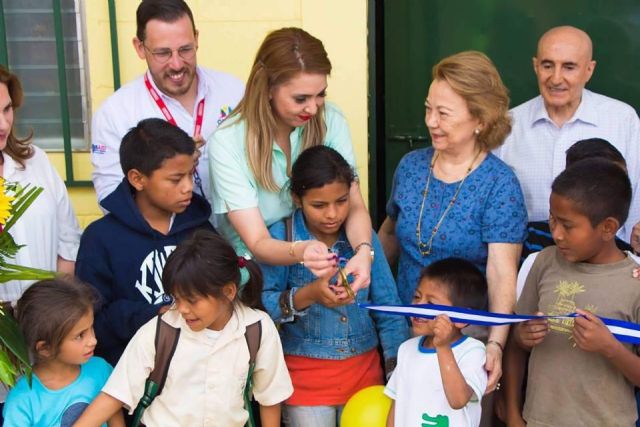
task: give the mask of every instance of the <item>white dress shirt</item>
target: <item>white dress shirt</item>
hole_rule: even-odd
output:
[[[119,152],[121,141],[125,134],[140,121],[147,118],[165,118],[160,109],[151,96],[144,82],[144,78],[141,76],[119,89],[105,101],[93,117],[92,132],[91,160],[94,167],[93,182],[99,202],[111,193],[122,180],[124,176],[120,165]],[[206,141],[218,126],[232,111],[243,96],[244,86],[240,80],[228,74],[208,69],[197,67],[198,82],[196,99],[193,109],[204,97],[205,103],[201,135]],[[147,75],[151,84],[160,95],[179,127],[192,137],[195,128],[196,114],[188,111],[176,100],[163,93],[155,84],[148,70]],[[203,146],[197,169],[201,181],[202,193],[198,187],[193,187],[197,192],[203,194],[211,204],[212,198],[209,189],[210,182],[208,164],[208,150]]]
[[[501,147],[497,148],[494,153],[514,169],[522,187],[528,212],[529,221],[547,220],[549,215],[549,200],[552,182],[565,168],[566,150],[579,140],[591,138],[603,138],[613,145],[624,155],[633,191],[633,196],[628,219],[618,233],[619,237],[629,243],[633,225],[640,220],[640,202],[638,193],[640,177],[640,120],[632,107],[622,102],[590,91],[585,89],[579,106],[573,117],[560,128],[549,118],[541,96],[532,99],[511,110],[514,122],[512,132]]]

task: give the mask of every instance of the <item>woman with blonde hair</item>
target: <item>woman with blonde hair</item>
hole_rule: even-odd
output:
[[[218,228],[232,243],[240,255],[250,251],[260,262],[277,265],[285,265],[302,262],[318,276],[335,273],[336,257],[328,252],[327,246],[317,240],[282,242],[271,238],[267,227],[292,214],[293,206],[288,186],[291,166],[302,151],[312,146],[323,144],[335,149],[354,167],[355,161],[347,122],[342,112],[333,104],[325,101],[328,75],[331,71],[331,64],[321,41],[299,28],[282,28],[268,34],[258,51],[247,82],[245,94],[236,109],[214,134],[208,145],[215,211],[218,216]],[[356,253],[344,269],[355,276],[354,290],[368,285],[373,252],[371,244],[371,221],[357,182],[350,187],[349,198],[352,208],[346,224],[347,235]],[[333,213],[326,214],[326,222],[331,224]],[[321,202],[316,209],[325,209]]]
[[[511,313],[515,303],[517,265],[522,245],[526,235],[527,214],[519,182],[509,167],[490,152],[501,145],[511,129],[508,92],[491,60],[481,52],[467,51],[447,57],[433,67],[432,80],[425,103],[426,109],[425,122],[432,140],[432,147],[409,152],[400,162],[395,173],[392,193],[387,205],[387,216],[378,233],[388,260],[399,263],[397,282],[401,299],[405,305],[411,302],[421,269],[434,262],[449,257],[460,257],[471,261],[486,274],[489,288],[489,309],[494,312]],[[488,392],[494,390],[501,375],[501,358],[509,328],[495,327],[489,331],[486,368],[489,372]]]

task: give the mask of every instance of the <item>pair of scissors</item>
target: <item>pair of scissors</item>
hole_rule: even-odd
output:
[[[343,268],[338,263],[338,268],[339,280],[340,284],[345,290],[347,294],[351,299],[355,299],[356,296],[348,281],[348,278],[346,273],[345,273]]]

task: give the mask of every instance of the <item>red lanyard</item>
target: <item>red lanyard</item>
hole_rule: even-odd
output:
[[[167,121],[173,125],[178,126],[175,120],[165,103],[152,85],[146,73],[144,75],[144,81],[149,93],[161,111]],[[202,126],[205,101],[204,97],[198,104],[196,111],[196,118],[194,132],[193,137],[200,135]]]

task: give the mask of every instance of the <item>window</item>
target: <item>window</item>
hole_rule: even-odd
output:
[[[88,146],[88,103],[83,30],[80,0],[0,0],[0,6],[4,23],[0,22],[0,50],[6,51],[6,56],[0,58],[10,69],[20,77],[25,93],[25,100],[17,115],[16,127],[19,135],[26,135],[33,130],[35,144],[44,149],[60,151],[66,147],[75,150],[86,150]]]

